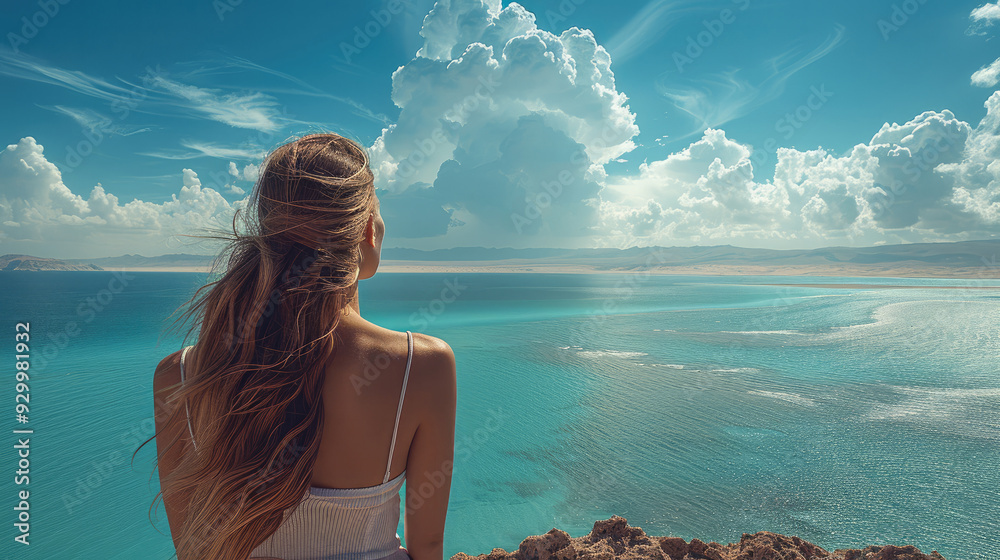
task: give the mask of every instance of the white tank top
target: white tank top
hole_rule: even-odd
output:
[[[408,355],[383,484],[368,487],[343,489],[310,487],[297,507],[286,510],[284,520],[275,533],[254,550],[249,558],[277,557],[286,560],[410,560],[396,531],[399,521],[400,506],[399,491],[405,479],[405,470],[390,481],[389,474],[413,351],[412,333],[406,330],[408,341]],[[192,444],[197,452],[188,406],[185,402],[189,432]],[[184,382],[184,358],[191,345],[182,350],[180,361],[181,382]]]

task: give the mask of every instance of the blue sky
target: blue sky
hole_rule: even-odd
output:
[[[719,244],[787,248],[992,238],[1000,232],[1000,171],[998,146],[1000,5],[985,2],[690,0],[609,3],[592,0],[531,1],[515,4],[479,0],[325,3],[287,10],[232,0],[116,5],[42,1],[7,9],[0,20],[0,77],[6,101],[0,108],[5,151],[0,152],[0,251],[59,257],[213,251],[179,236],[201,226],[227,224],[250,190],[263,153],[295,135],[324,130],[348,135],[370,148],[387,227],[386,246],[429,248],[460,246],[562,247]]]

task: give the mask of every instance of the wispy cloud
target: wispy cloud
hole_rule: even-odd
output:
[[[243,71],[257,72],[280,78],[299,87],[296,88],[286,88],[270,86],[253,88],[259,92],[316,97],[328,99],[351,107],[352,113],[383,125],[388,125],[393,121],[385,114],[377,113],[361,103],[348,97],[335,95],[316,87],[297,77],[262,65],[244,58],[235,56],[228,56],[224,58],[193,61],[182,63],[183,66],[195,66],[194,69],[178,74],[181,79],[190,80],[208,76],[227,75]],[[286,118],[287,124],[319,125],[320,123],[302,121]]]
[[[675,20],[688,13],[703,11],[712,7],[715,3],[702,0],[653,0],[648,3],[623,27],[605,44],[605,48],[612,56],[614,62],[619,64],[643,51],[653,44],[671,28]]]
[[[15,53],[6,47],[0,47],[0,75],[43,83],[65,88],[78,93],[110,102],[115,102],[135,98],[135,91],[79,71],[67,70],[51,66],[32,56],[22,53]]]
[[[995,21],[1000,21],[1000,0],[995,3],[988,3],[973,10],[970,14],[970,18],[973,22],[967,33],[973,35],[981,35],[986,33],[982,30],[993,25]]]
[[[279,103],[272,97],[259,92],[241,93],[223,93],[217,89],[203,88],[183,83],[161,76],[153,76],[152,84],[174,95],[187,108],[211,119],[231,126],[269,132],[277,131],[284,124],[276,107]]]
[[[975,9],[971,12],[970,17],[975,21],[984,21],[992,23],[993,21],[1000,20],[1000,1],[992,4],[988,3],[980,7]]]
[[[206,157],[225,159],[240,159],[253,160],[262,158],[265,154],[263,150],[245,147],[229,147],[211,143],[186,140],[182,140],[181,145],[193,151],[184,152],[178,151],[165,151],[143,152],[139,155],[171,160],[185,160]]]
[[[41,108],[65,115],[77,122],[81,127],[93,132],[112,135],[127,136],[152,130],[152,127],[144,127],[130,126],[119,123],[110,117],[89,108],[76,108],[59,105],[51,106],[37,105]]]
[[[755,108],[776,98],[784,93],[787,80],[796,73],[826,56],[844,41],[845,27],[838,24],[824,42],[812,51],[803,54],[803,48],[793,48],[766,61],[765,65],[767,76],[757,86],[738,76],[739,70],[730,70],[705,76],[688,85],[667,85],[664,80],[677,78],[675,74],[659,79],[656,89],[680,110],[693,118],[697,124],[691,131],[674,139],[681,140],[700,134],[707,128],[715,128],[745,115]]]
[[[971,76],[971,83],[976,86],[983,87],[992,87],[997,85],[1000,80],[1000,57],[991,64],[980,69]]]
[[[220,90],[200,87],[169,78],[161,71],[143,76],[143,84],[134,84],[124,79],[118,78],[127,88],[87,74],[83,72],[56,68],[28,55],[15,53],[5,48],[0,48],[0,75],[40,82],[61,87],[114,104],[125,104],[131,110],[137,110],[135,100],[140,97],[144,106],[169,107],[232,126],[268,132],[275,132],[287,123],[276,108],[278,104],[274,98],[258,91],[239,93],[225,93]]]
[[[230,66],[244,68],[261,72],[285,79],[301,87],[299,90],[267,90],[270,91],[326,98],[352,107],[355,114],[386,125],[390,123],[391,119],[385,115],[373,111],[361,103],[347,97],[334,95],[315,87],[300,79],[290,75],[261,65],[240,57],[229,57],[226,62]]]

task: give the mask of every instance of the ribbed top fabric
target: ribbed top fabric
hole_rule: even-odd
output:
[[[297,506],[286,511],[284,520],[275,533],[251,553],[250,558],[276,557],[287,560],[410,560],[396,531],[399,521],[399,490],[405,479],[405,470],[390,481],[389,473],[413,351],[412,333],[406,330],[408,341],[408,355],[383,484],[361,488],[324,488],[311,486]],[[185,402],[189,432],[192,444],[197,452],[188,406]],[[180,361],[181,382],[184,382],[184,357],[191,346],[182,349]]]

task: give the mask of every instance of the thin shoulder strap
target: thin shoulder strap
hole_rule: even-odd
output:
[[[189,406],[186,398],[185,401],[185,406],[187,423],[192,445],[197,452],[197,447],[195,443],[192,425],[191,423]],[[183,384],[185,376],[184,369],[184,360],[187,353],[191,346],[187,346],[182,349],[180,360],[180,369],[181,383]]]
[[[412,333],[406,330],[408,346],[408,350],[407,361],[403,380],[401,393],[396,415],[386,472],[383,480],[383,484],[389,480],[390,470],[397,433],[399,420],[403,403],[413,351],[413,344]]]

